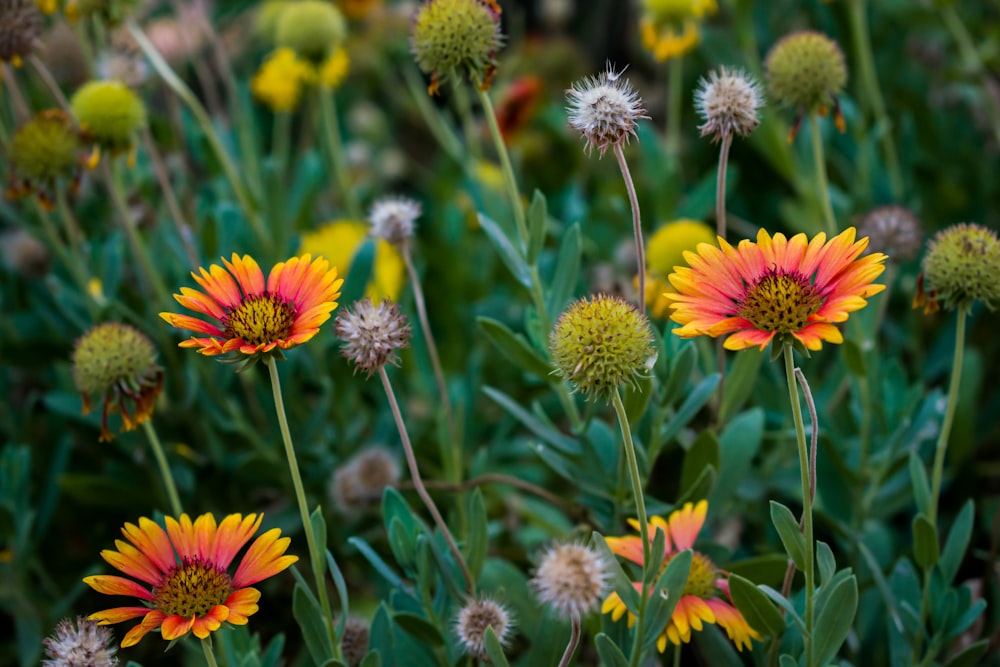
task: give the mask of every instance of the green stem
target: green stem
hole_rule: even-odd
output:
[[[945,413],[936,445],[932,474],[930,518],[932,524],[936,525],[938,505],[942,480],[945,455],[949,441],[949,437],[955,414],[961,385],[961,379],[964,351],[964,344],[968,306],[964,303],[960,303],[957,309],[956,337],[947,404]]]
[[[881,142],[893,196],[897,201],[903,198],[903,185],[898,157],[884,100],[877,77],[871,46],[871,41],[865,0],[849,0],[847,4],[851,31],[855,49],[855,55],[858,65],[860,83],[863,91],[861,99],[869,102],[877,125],[883,128]]]
[[[472,111],[472,107],[463,81],[459,79],[453,79],[452,87],[455,110],[459,118],[467,149],[474,160],[480,160],[482,156],[482,149],[478,139],[477,126]]]
[[[88,314],[92,322],[96,322],[98,318],[99,308],[89,288],[89,279],[83,256],[67,246],[60,237],[57,229],[50,218],[49,213],[36,199],[37,216],[41,224],[42,231],[52,249],[69,272],[75,283],[87,308]],[[60,193],[57,189],[57,198]]]
[[[343,142],[340,132],[334,94],[333,90],[322,85],[318,87],[323,133],[326,140],[335,178],[342,200],[342,205],[346,208],[349,215],[356,219],[361,219],[363,215],[354,190],[351,184],[344,152]]]
[[[667,123],[666,132],[666,145],[668,156],[668,163],[678,172],[680,168],[681,122],[683,111],[683,57],[679,56],[671,59],[669,64],[668,75]]]
[[[208,667],[218,667],[218,664],[214,655],[214,651],[213,651],[211,635],[210,635],[201,640],[201,643]]]
[[[169,172],[150,131],[147,125],[141,131],[144,146],[163,196],[163,199],[185,251],[188,262],[192,268],[198,265],[199,257],[194,245],[192,228],[186,221],[175,191],[171,182]]]
[[[476,76],[474,81],[494,145],[500,161],[505,186],[515,220],[519,237],[518,249],[523,253],[527,247],[529,236],[524,210],[509,154],[500,131],[494,107],[488,93],[482,89],[480,80]],[[544,326],[543,330],[548,330],[548,326]]]
[[[990,91],[991,87],[991,75],[985,66],[973,41],[971,36],[953,6],[949,5],[941,8],[943,22],[956,42],[965,67],[978,75],[982,79],[984,86],[982,93],[990,108],[990,115],[993,125],[993,130],[996,140],[1000,143],[1000,103]]]
[[[620,143],[615,143],[613,148],[623,179],[629,199],[632,217],[634,241],[636,250],[638,281],[636,303],[640,312],[645,316],[646,302],[646,263],[639,203],[631,174]]]
[[[150,419],[146,419],[142,425],[158,465],[169,500],[173,516],[179,517],[183,511],[176,485],[162,446]]]
[[[803,501],[802,527],[806,542],[806,565],[804,573],[805,583],[805,616],[804,651],[806,659],[805,667],[812,667],[813,663],[812,649],[813,623],[814,561],[813,512],[812,508],[810,464],[801,405],[799,398],[795,373],[792,342],[785,342],[783,351],[788,389],[796,435],[800,466],[801,490]]]
[[[269,355],[265,359],[272,387],[273,398],[290,473],[304,531],[306,536],[312,569],[318,594],[324,614],[324,624],[337,653],[339,649],[335,637],[332,612],[324,579],[324,555],[325,545],[319,545],[310,518],[303,484],[284,408],[280,380],[275,359]]]
[[[827,234],[831,237],[835,236],[838,229],[830,198],[829,187],[823,145],[820,130],[818,113],[813,112],[810,117],[811,132],[817,193],[821,201]]]
[[[574,616],[571,620],[571,635],[568,644],[560,661],[558,667],[569,667],[573,656],[579,644],[581,633],[581,625],[579,616]]]
[[[435,105],[432,104],[421,82],[414,65],[402,67],[402,74],[407,89],[425,123],[440,145],[450,158],[458,164],[463,164],[464,160],[461,142],[454,130]]]
[[[729,132],[722,137],[720,148],[716,182],[716,232],[718,237],[725,239],[727,234],[726,193],[726,184],[729,153],[733,138],[733,134]],[[717,402],[718,408],[717,415],[721,421],[724,396],[724,390],[726,370],[726,363],[724,341],[720,336],[716,342],[717,370],[720,376],[717,392]]]
[[[632,486],[643,550],[642,579],[643,583],[637,619],[636,634],[630,659],[630,666],[635,667],[639,664],[644,642],[645,620],[645,613],[648,600],[648,594],[646,578],[646,569],[650,559],[650,545],[648,531],[648,524],[643,493],[643,485],[640,474],[628,417],[618,389],[616,388],[610,396],[618,418],[628,465],[628,470]]]
[[[274,247],[278,257],[284,257],[286,252],[288,225],[283,218],[284,205],[287,179],[286,174],[289,158],[291,126],[291,112],[276,112],[273,117],[272,140],[272,156],[274,171],[270,185],[272,189],[270,198],[271,224],[275,234],[275,240]]]

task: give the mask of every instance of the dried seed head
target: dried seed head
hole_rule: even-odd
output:
[[[109,628],[100,626],[97,622],[78,617],[75,628],[71,619],[64,619],[58,623],[53,634],[43,641],[47,659],[42,661],[43,667],[111,667],[118,664],[118,659],[114,655],[116,650],[113,646],[113,633]]]
[[[146,109],[142,100],[135,92],[119,81],[92,81],[85,84],[74,94],[70,102],[72,113],[80,125],[86,139],[103,148],[114,152],[125,151],[131,148],[134,134],[146,124]]]
[[[411,50],[420,69],[433,75],[428,91],[434,95],[437,91],[439,82],[455,75],[474,74],[481,77],[484,87],[488,87],[495,64],[495,54],[503,45],[500,20],[499,7],[494,0],[427,0],[418,11],[412,25],[410,40]]]
[[[0,0],[0,62],[9,61],[19,65],[21,60],[32,53],[35,41],[40,35],[43,25],[42,16],[33,0]]]
[[[412,199],[404,197],[386,197],[375,202],[372,207],[368,218],[371,225],[371,232],[373,236],[381,238],[397,246],[413,236],[416,219],[421,216],[421,207],[419,203]]]
[[[485,641],[486,629],[491,627],[501,645],[505,644],[512,630],[512,623],[510,614],[502,605],[495,601],[487,598],[469,601],[460,611],[456,623],[456,631],[460,641],[466,653],[472,656],[481,657],[486,656]]]
[[[922,235],[920,222],[909,209],[894,205],[876,207],[865,215],[858,224],[858,237],[869,237],[869,250],[885,253],[892,260],[903,262],[915,258],[922,245]]]
[[[578,619],[596,607],[606,592],[610,576],[607,565],[598,551],[579,544],[562,544],[549,549],[543,556],[535,575],[531,582],[539,600],[549,605],[562,617],[568,619]]]
[[[78,133],[65,113],[55,110],[50,110],[39,113],[20,127],[10,140],[9,149],[10,163],[19,178],[42,184],[50,182],[58,178],[71,178],[78,169],[81,145]]]
[[[344,464],[336,469],[332,478],[330,491],[336,507],[344,514],[353,515],[368,509],[380,502],[385,489],[397,484],[401,475],[401,469],[395,456],[384,447],[374,446],[360,452]]]
[[[370,635],[369,624],[360,618],[350,617],[346,620],[341,642],[341,648],[343,659],[349,667],[358,667],[368,652]]]
[[[996,280],[1000,272],[1000,244],[996,231],[973,223],[961,223],[940,231],[931,241],[923,263],[924,273],[932,299],[947,309],[952,309],[959,305],[970,306],[972,301],[979,299],[992,311],[1000,302],[1000,281]]]
[[[354,363],[357,369],[364,371],[369,377],[387,364],[397,365],[396,351],[407,346],[411,335],[411,329],[396,303],[384,300],[376,307],[368,297],[354,303],[353,307],[346,309],[337,316],[335,326],[336,335],[343,340],[342,355]]]
[[[589,77],[577,82],[566,92],[569,103],[568,120],[570,127],[580,131],[586,141],[586,150],[590,153],[596,146],[601,157],[611,146],[627,144],[631,136],[636,136],[637,119],[649,118],[642,106],[642,101],[627,79],[621,78],[624,71],[617,72],[609,65],[607,70],[594,77]]]
[[[337,49],[341,47],[347,35],[347,25],[342,13],[333,3],[321,0],[299,0],[285,4],[277,17],[275,25],[275,39],[278,47],[292,48],[299,55],[315,63],[320,62]]]
[[[820,110],[835,102],[835,97],[847,82],[847,73],[844,56],[837,42],[818,32],[802,31],[785,36],[772,47],[766,58],[765,67],[769,87],[773,95],[783,103],[800,109],[805,112]]]
[[[763,92],[758,82],[750,75],[740,70],[734,70],[723,67],[710,73],[707,79],[701,79],[695,94],[695,107],[704,121],[699,127],[702,136],[712,136],[714,142],[737,133],[746,138],[759,124],[758,110],[764,105]]]
[[[0,238],[0,251],[5,265],[25,278],[32,279],[39,279],[48,274],[51,264],[51,255],[46,245],[23,229],[18,229],[4,233]]]

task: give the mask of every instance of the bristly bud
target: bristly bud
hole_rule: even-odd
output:
[[[407,346],[411,335],[411,329],[396,303],[384,300],[378,305],[373,305],[370,299],[366,297],[341,313],[336,318],[335,330],[337,335],[343,342],[342,355],[354,363],[357,369],[364,371],[369,377],[387,364],[397,365],[396,351]]]
[[[3,233],[0,237],[0,256],[2,256],[4,265],[27,279],[39,279],[48,274],[51,266],[51,255],[46,245],[23,229],[17,229]]]
[[[46,208],[55,208],[51,193],[59,179],[74,181],[79,170],[81,145],[79,134],[68,115],[58,110],[47,110],[39,113],[22,125],[11,138],[8,147],[10,169],[7,197],[18,198],[35,191]]]
[[[1,0],[0,5],[0,62],[11,62],[16,66],[21,64],[22,59],[30,55],[33,51],[35,41],[41,33],[43,25],[42,16],[33,0]]]
[[[500,30],[500,9],[495,0],[427,0],[419,9],[413,22],[410,39],[411,50],[420,69],[433,76],[427,91],[433,95],[437,93],[440,82],[452,76],[466,74],[480,78],[481,88],[488,89],[496,66],[495,55],[503,44],[503,36]]]
[[[836,96],[847,82],[847,72],[844,56],[837,42],[818,32],[802,31],[785,36],[772,47],[766,58],[765,65],[769,88],[775,97],[783,103],[795,107],[805,114],[815,111],[823,113],[829,104],[836,104]]]
[[[344,662],[350,667],[358,667],[361,663],[368,651],[369,646],[370,632],[369,624],[360,618],[350,617],[346,620],[341,642],[341,650]]]
[[[635,383],[635,378],[647,372],[656,358],[652,333],[647,318],[631,304],[617,297],[602,294],[590,299],[584,297],[570,305],[561,315],[550,336],[550,352],[558,373],[583,393],[607,399],[624,383]]]
[[[395,456],[384,447],[374,446],[360,452],[335,471],[329,488],[336,507],[345,515],[355,515],[376,505],[381,501],[385,488],[397,485],[401,475],[401,469]]]
[[[879,206],[867,213],[858,223],[858,237],[869,237],[869,251],[884,252],[891,261],[904,262],[915,258],[922,245],[922,235],[920,222],[909,209],[895,205]]]
[[[103,149],[116,153],[131,150],[134,134],[146,125],[146,110],[144,102],[135,92],[119,81],[92,81],[85,84],[74,94],[70,102],[72,113],[80,125],[85,139]]]
[[[296,2],[284,3],[284,7],[279,10],[275,25],[275,38],[277,46],[289,48],[307,60],[318,63],[342,46],[347,34],[347,26],[344,17],[334,3],[321,0],[300,0]]]
[[[702,137],[712,136],[714,142],[735,133],[746,138],[759,124],[758,110],[764,105],[764,96],[760,85],[753,77],[741,70],[728,69],[723,67],[709,73],[708,79],[702,78],[695,93],[695,106],[704,121],[699,127]]]
[[[930,302],[924,310],[935,310],[939,304],[950,310],[958,306],[969,307],[976,298],[982,301],[990,310],[994,310],[1000,302],[1000,281],[996,280],[1000,272],[1000,244],[996,231],[973,223],[960,223],[940,231],[930,242],[923,266]],[[915,305],[923,305],[923,297],[919,293]]]
[[[566,92],[569,103],[568,120],[570,127],[580,131],[586,141],[586,149],[589,154],[596,146],[602,158],[608,147],[627,144],[632,136],[636,136],[635,129],[639,119],[649,118],[642,106],[642,101],[627,79],[621,78],[624,71],[617,72],[609,65],[607,70],[594,77],[589,77],[577,82]]]
[[[608,568],[600,553],[593,549],[579,544],[561,544],[550,549],[544,554],[534,577],[531,583],[540,601],[551,606],[561,618],[578,619],[596,607],[607,591],[610,576]]]
[[[113,647],[113,633],[109,628],[101,626],[96,622],[78,617],[75,626],[69,618],[61,620],[56,627],[53,635],[43,641],[47,658],[41,662],[43,667],[111,667],[118,664],[118,659],[114,655],[117,649]]]
[[[404,197],[387,197],[377,200],[372,206],[368,219],[371,225],[371,232],[373,236],[384,239],[390,243],[399,245],[413,236],[416,221],[421,215],[421,207],[419,203],[412,199]]]
[[[505,644],[512,630],[512,621],[509,612],[499,603],[491,599],[485,598],[468,601],[460,610],[456,623],[456,632],[466,653],[475,657],[482,657],[486,656],[485,637],[487,628],[491,628],[501,645]]]

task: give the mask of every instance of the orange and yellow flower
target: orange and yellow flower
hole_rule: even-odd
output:
[[[841,344],[844,338],[835,324],[846,321],[849,314],[866,306],[866,299],[882,291],[885,286],[872,283],[883,271],[886,254],[872,253],[858,259],[868,244],[868,238],[856,239],[856,231],[852,226],[827,242],[825,232],[809,240],[802,233],[787,239],[781,232],[772,237],[764,230],[759,231],[756,243],[744,240],[735,248],[719,237],[720,248],[706,243],[698,244],[697,253],[685,252],[689,267],[677,267],[668,279],[678,292],[663,295],[674,303],[673,320],[682,326],[673,332],[682,337],[730,335],[723,344],[726,349],[737,350],[756,346],[763,350],[776,336],[781,343],[791,338],[810,350],[820,350],[823,341]]]
[[[159,315],[173,326],[200,334],[180,343],[179,347],[196,348],[199,353],[210,356],[224,354],[235,351],[252,356],[293,347],[312,338],[336,307],[343,279],[337,279],[337,269],[320,257],[313,260],[310,254],[292,258],[273,267],[266,281],[259,265],[248,254],[241,257],[234,253],[230,261],[222,259],[225,269],[214,264],[191,275],[205,292],[183,287],[175,299],[183,306],[211,318],[214,322],[186,315],[164,312]]]
[[[711,559],[693,550],[689,578],[670,618],[657,639],[658,652],[664,652],[668,641],[678,646],[691,641],[692,631],[701,631],[705,624],[716,624],[724,629],[739,651],[751,648],[751,639],[762,642],[762,637],[751,627],[742,614],[731,602],[727,573],[718,569]],[[672,512],[666,520],[658,516],[651,518],[649,523],[650,541],[656,530],[664,532],[664,555],[663,568],[678,553],[692,548],[706,518],[708,503],[703,500],[694,505],[688,502],[680,509]],[[612,552],[641,566],[643,562],[642,539],[637,536],[604,538]],[[615,622],[627,613],[630,628],[636,619],[616,592],[605,598],[601,613],[610,613]],[[642,582],[633,582],[634,587],[641,592]],[[630,520],[632,526],[639,531],[638,521]]]
[[[118,607],[90,614],[89,619],[107,625],[142,618],[124,637],[121,647],[136,645],[149,631],[159,629],[165,641],[175,640],[190,632],[203,640],[224,623],[246,625],[249,616],[257,612],[260,592],[250,586],[283,571],[298,560],[297,556],[284,555],[290,541],[276,528],[261,534],[248,548],[234,574],[230,575],[228,570],[236,555],[261,526],[262,514],[230,514],[218,525],[213,514],[202,514],[193,523],[187,514],[181,514],[179,521],[170,516],[165,518],[166,530],[148,518],[140,518],[138,524],[126,523],[121,531],[128,541],[116,540],[117,550],[103,550],[101,556],[115,568],[151,587],[120,576],[100,575],[86,577],[83,581],[101,594],[134,596],[143,602],[142,606]]]

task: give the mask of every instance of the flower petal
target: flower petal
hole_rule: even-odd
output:
[[[282,571],[299,560],[297,556],[283,556],[290,542],[290,537],[279,538],[280,530],[276,528],[266,532],[257,538],[246,552],[232,580],[232,587],[239,588],[251,585],[276,574]]]
[[[259,610],[257,603],[261,595],[257,589],[253,588],[242,588],[230,594],[224,603],[229,608],[229,615],[227,622],[236,625],[242,625],[248,623],[248,618]]]
[[[83,578],[83,582],[98,592],[110,595],[120,595],[136,597],[145,600],[151,601],[154,599],[152,593],[147,589],[133,580],[111,575],[97,575]]]

